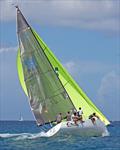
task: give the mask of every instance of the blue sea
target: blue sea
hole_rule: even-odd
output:
[[[81,137],[77,135],[73,135],[69,134],[59,133],[56,135],[50,138],[41,137],[41,128],[36,126],[36,123],[33,121],[21,121],[23,122],[15,121],[0,121],[0,150],[120,150],[120,122],[111,122],[111,125],[107,127],[110,134],[109,136],[99,137]]]

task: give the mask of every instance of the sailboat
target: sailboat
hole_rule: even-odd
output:
[[[23,118],[21,114],[20,117],[19,121],[23,121]]]
[[[22,86],[23,90],[28,98],[28,100],[30,107],[38,126],[42,126],[56,122],[56,117],[59,113],[63,113],[62,114],[63,121],[60,123],[54,126],[51,125],[51,129],[48,132],[49,137],[51,133],[52,137],[55,134],[60,130],[64,131],[68,131],[80,133],[84,130],[85,131],[94,133],[93,135],[99,134],[100,136],[106,129],[106,125],[111,124],[107,119],[102,113],[93,103],[87,96],[84,92],[74,80],[64,67],[62,65],[49,48],[43,41],[42,39],[30,25],[29,25],[18,6],[16,6],[17,10],[17,31],[19,46],[17,57],[17,64],[18,74],[21,86]],[[73,110],[78,111],[79,107],[84,108],[84,118],[85,122],[80,126],[72,125],[68,127],[65,120],[67,111]],[[91,113],[96,112],[100,119],[96,120],[96,125],[93,125],[90,119],[87,119]]]

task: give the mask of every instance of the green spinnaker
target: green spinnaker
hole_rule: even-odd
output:
[[[22,65],[20,57],[20,49],[18,49],[17,58],[17,67],[19,79],[21,85],[23,89],[23,90],[28,97],[28,95],[26,85],[24,81],[24,77]]]
[[[107,125],[111,123],[107,120],[107,119],[101,112],[93,103],[86,95],[83,91],[73,79],[67,71],[61,64],[59,61],[48,47],[39,36],[33,29],[33,31],[34,35],[37,39],[42,48],[43,48],[44,52],[49,60],[53,67],[54,68],[58,68],[59,78],[61,81],[63,85],[70,97],[74,105],[77,110],[81,107],[84,109],[84,119],[88,118],[88,116],[94,112],[96,112],[99,116],[102,121]],[[22,67],[20,56],[20,51],[18,48],[17,63],[18,73],[21,85],[26,95],[28,96],[26,85],[24,81],[24,77]]]

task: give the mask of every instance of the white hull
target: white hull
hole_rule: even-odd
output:
[[[68,134],[76,135],[85,136],[108,136],[109,134],[106,127],[104,123],[98,119],[98,121],[97,119],[94,125],[90,119],[88,119],[83,123],[81,124],[80,122],[79,126],[73,125],[72,126],[70,122],[68,126],[67,123],[68,122],[63,122],[61,128],[61,132]]]

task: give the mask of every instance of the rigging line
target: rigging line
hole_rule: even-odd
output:
[[[32,30],[31,26],[30,29],[33,35],[36,40],[36,41],[40,47],[47,59],[49,63],[55,74],[57,78],[61,84],[68,96],[71,102],[75,109],[76,109],[69,95],[63,85],[61,81],[57,75],[54,69],[47,56],[43,50],[43,49],[37,39],[33,31]]]

